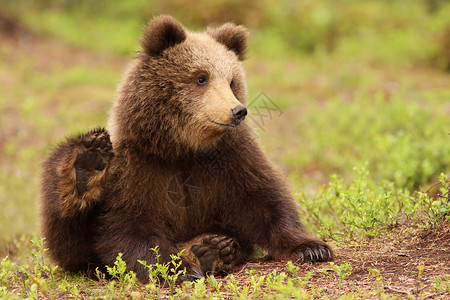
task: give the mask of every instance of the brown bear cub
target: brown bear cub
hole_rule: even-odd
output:
[[[320,240],[307,235],[302,228],[294,199],[286,186],[285,181],[262,150],[250,127],[243,121],[246,115],[246,81],[242,63],[246,51],[247,29],[229,23],[200,33],[190,32],[170,16],[159,16],[150,21],[142,40],[142,49],[131,65],[121,85],[108,124],[108,130],[99,129],[71,138],[56,148],[44,164],[42,187],[42,205],[43,231],[51,257],[59,265],[67,270],[88,272],[114,263],[118,253],[123,253],[123,259],[142,283],[148,281],[148,272],[138,261],[156,262],[155,253],[149,249],[159,246],[160,262],[170,261],[170,255],[185,249],[182,256],[183,265],[191,277],[198,278],[208,273],[229,271],[250,258],[256,246],[266,250],[273,259],[286,259],[296,261],[329,261],[334,257],[330,247]],[[216,153],[227,162],[226,167],[217,168],[208,153]]]

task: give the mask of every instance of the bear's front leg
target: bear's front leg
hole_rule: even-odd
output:
[[[288,190],[274,185],[269,188],[265,187],[260,188],[248,193],[246,198],[240,202],[242,205],[241,213],[237,216],[233,216],[235,220],[234,223],[240,225],[235,229],[240,232],[240,237],[245,243],[258,246],[267,251],[270,257],[277,260],[282,259],[303,262],[316,262],[331,261],[333,258],[333,253],[330,247],[326,243],[319,239],[309,236],[305,231],[299,220],[299,217],[296,205]]]
[[[61,164],[57,166],[56,170],[60,178],[58,185],[61,194],[61,210],[63,215],[68,216],[73,216],[89,207],[98,200],[100,196],[108,165],[113,155],[112,145],[110,141],[109,135],[105,130],[99,129],[75,138],[70,138],[64,146],[66,159]]]
[[[308,236],[302,230],[298,229],[294,232],[288,232],[291,230],[276,230],[276,228],[271,237],[272,243],[270,254],[274,259],[283,259],[301,262],[319,262],[332,261],[334,256],[334,255],[331,249],[326,243],[319,239]]]
[[[270,230],[267,237],[269,242],[269,254],[276,259],[284,259],[302,262],[323,262],[333,260],[334,254],[330,247],[322,240],[312,237],[305,233],[303,227],[299,221],[299,217],[295,206],[292,199],[285,199],[278,204],[276,209],[272,209],[271,219],[273,223],[269,225]]]

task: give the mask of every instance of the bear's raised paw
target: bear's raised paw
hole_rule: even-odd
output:
[[[113,150],[109,135],[103,128],[87,133],[87,134],[69,139],[68,143],[65,145],[68,149],[61,148],[69,154],[72,158],[57,168],[60,178],[58,185],[60,190],[62,202],[61,205],[61,211],[64,216],[74,216],[90,207],[99,200],[102,190],[103,183],[105,180],[107,167],[113,156]]]
[[[112,155],[112,145],[108,133],[101,131],[89,134],[81,138],[79,152],[74,164],[76,177],[76,188],[78,196],[81,197],[86,193],[95,189],[95,185],[98,184],[104,172],[103,172]]]

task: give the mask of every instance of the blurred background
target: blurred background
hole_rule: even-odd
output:
[[[261,141],[269,154],[291,181],[294,193],[314,194],[336,174],[344,182],[351,182],[355,175],[354,167],[363,167],[368,171],[367,180],[378,185],[389,183],[397,189],[411,191],[424,190],[438,179],[440,173],[449,171],[450,129],[450,0],[319,0],[285,1],[220,0],[202,1],[180,0],[161,1],[53,0],[0,0],[0,241],[7,241],[19,235],[39,235],[39,189],[40,165],[53,146],[67,136],[98,126],[104,126],[124,68],[139,49],[139,40],[143,27],[151,17],[162,13],[172,15],[192,30],[203,31],[207,25],[231,21],[248,27],[251,31],[248,60],[244,62],[249,82],[249,102],[263,93],[282,113],[270,114],[258,131]]]

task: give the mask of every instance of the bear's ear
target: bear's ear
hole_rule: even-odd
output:
[[[235,53],[241,61],[245,59],[246,49],[247,51],[247,45],[248,31],[245,27],[240,25],[238,26],[234,24],[230,23],[226,23],[219,27],[215,28],[208,28],[208,34],[220,43],[226,46],[227,48]]]
[[[152,56],[159,56],[166,49],[175,45],[183,42],[186,38],[186,32],[183,26],[173,18],[169,16],[162,15],[153,18],[149,23],[145,30],[141,43],[144,51],[148,54]]]

